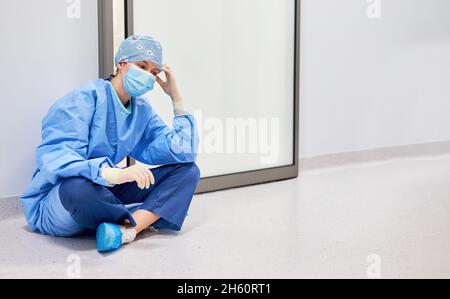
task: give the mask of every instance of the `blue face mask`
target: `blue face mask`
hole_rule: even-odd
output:
[[[132,97],[139,97],[154,89],[155,79],[151,73],[141,69],[135,65],[131,64],[129,69],[125,76],[124,75],[123,81],[124,87],[128,95]]]

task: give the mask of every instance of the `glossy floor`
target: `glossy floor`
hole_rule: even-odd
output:
[[[0,277],[40,277],[63,278],[77,276],[84,278],[279,278],[364,278],[375,276],[390,278],[450,277],[450,156],[441,156],[391,161],[304,172],[299,179],[199,195],[195,197],[182,233],[163,232],[155,233],[147,232],[136,242],[113,254],[101,255],[96,252],[93,237],[62,239],[33,234],[28,231],[22,216],[1,221],[0,245]]]

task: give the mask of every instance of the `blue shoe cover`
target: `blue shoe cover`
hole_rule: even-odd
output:
[[[117,250],[122,247],[122,238],[123,234],[118,225],[109,223],[102,223],[97,229],[96,241],[97,245],[97,250],[100,252],[106,252],[113,251]]]

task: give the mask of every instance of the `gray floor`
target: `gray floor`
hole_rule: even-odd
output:
[[[432,158],[420,158],[352,166],[305,172],[299,179],[207,194],[196,196],[182,233],[163,232],[146,234],[138,241],[113,254],[101,255],[96,252],[93,237],[60,239],[28,233],[22,217],[2,220],[0,239],[0,277],[38,277],[65,278],[73,275],[85,278],[142,278],[367,278],[367,272],[374,264],[367,258],[375,255],[382,278],[450,278],[450,155]]]

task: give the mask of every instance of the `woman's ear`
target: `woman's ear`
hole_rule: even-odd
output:
[[[119,62],[119,64],[117,66],[117,70],[116,75],[119,75],[120,73],[124,73],[123,72],[126,67],[127,63],[122,61],[123,62]]]

